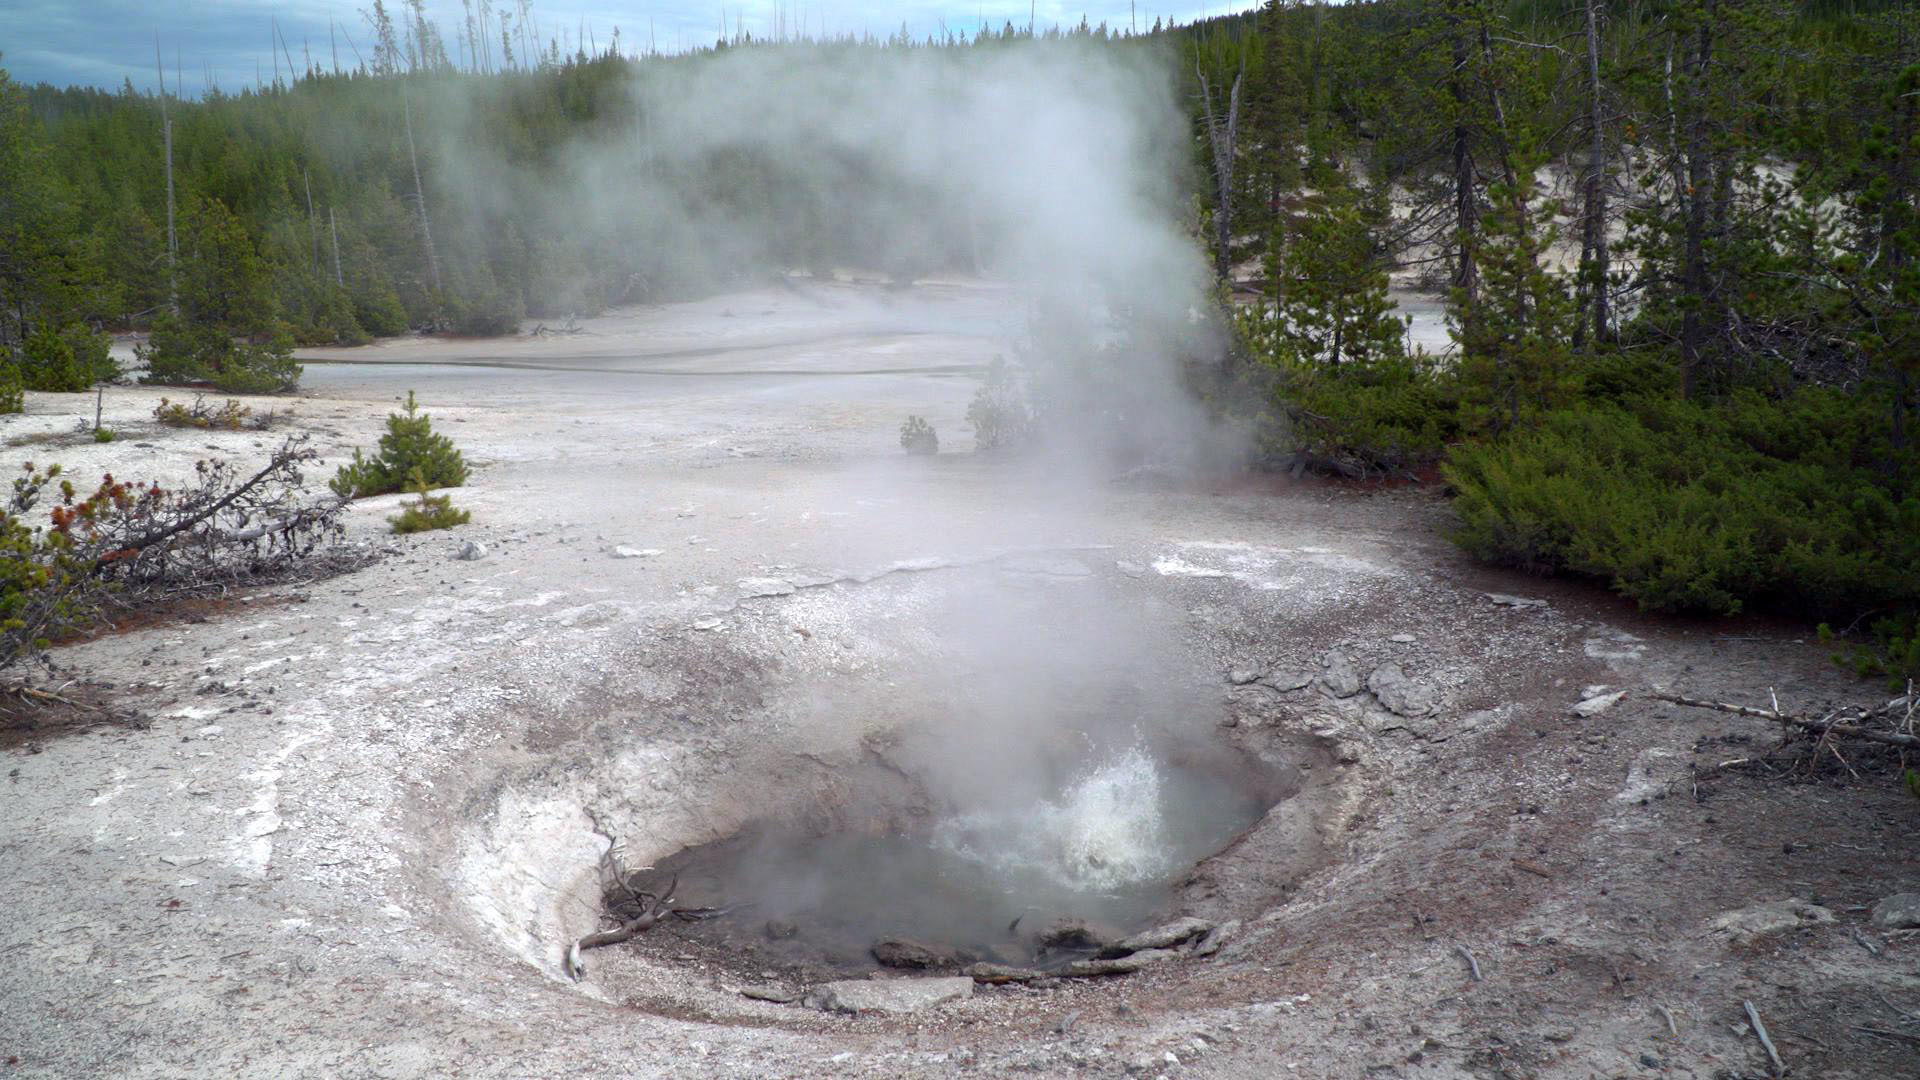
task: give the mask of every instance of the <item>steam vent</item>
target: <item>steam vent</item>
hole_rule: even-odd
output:
[[[1920,4],[1692,0],[1514,5],[1461,0],[1144,5],[924,4],[382,0],[254,5],[13,2],[0,8],[0,570],[0,1078],[1190,1078],[1319,1080],[1920,1079],[1920,242]]]

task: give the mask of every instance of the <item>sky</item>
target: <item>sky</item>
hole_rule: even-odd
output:
[[[211,83],[230,92],[274,76],[275,54],[269,52],[276,26],[295,65],[304,67],[308,55],[322,67],[332,67],[335,50],[344,69],[371,55],[371,33],[361,11],[369,0],[0,0],[0,64],[17,82],[92,85],[116,90],[129,78],[139,90],[155,86],[155,41],[166,66],[169,86],[195,98]],[[970,36],[979,25],[1027,24],[1030,0],[731,0],[530,0],[531,13],[543,41],[557,37],[568,52],[582,31],[603,48],[618,27],[624,53],[645,50],[649,36],[662,52],[712,43],[724,18],[729,34],[738,26],[758,37],[770,36],[778,19],[791,29],[833,34],[869,32],[884,38],[905,24],[917,39],[946,30]],[[1038,27],[1077,25],[1082,19],[1123,29],[1134,19],[1143,31],[1158,17],[1180,22],[1259,7],[1259,0],[1134,0],[1080,0],[1031,0],[1031,13]],[[452,53],[462,10],[460,0],[427,0],[428,18],[438,23]],[[517,8],[519,0],[493,0],[496,8]],[[404,0],[386,0],[391,11]]]

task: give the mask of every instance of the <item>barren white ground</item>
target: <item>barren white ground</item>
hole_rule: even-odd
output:
[[[1749,721],[1658,706],[1642,693],[1655,685],[1810,702],[1857,692],[1787,627],[1708,628],[1649,623],[1592,592],[1477,570],[1434,537],[1445,510],[1425,495],[1147,491],[1048,478],[966,453],[965,402],[1020,305],[993,287],[951,283],[895,292],[851,286],[778,288],[591,319],[578,335],[467,342],[410,340],[311,355],[290,428],[311,431],[332,467],[412,388],[477,468],[456,498],[475,522],[452,532],[389,540],[393,496],[356,505],[353,534],[391,552],[363,572],[298,586],[213,620],[162,625],[61,650],[58,659],[111,681],[154,722],[17,744],[0,760],[0,1076],[788,1076],[983,1073],[1305,1076],[1762,1075],[1740,1002],[1753,999],[1808,1076],[1920,1075],[1907,1047],[1853,1029],[1914,1030],[1874,998],[1920,1006],[1915,941],[1866,926],[1866,904],[1916,879],[1912,808],[1887,786],[1773,788],[1722,774],[1700,795],[1692,771],[1760,748],[1774,734]],[[595,923],[585,882],[610,832],[654,855],[717,835],[785,796],[766,768],[780,753],[842,754],[897,717],[780,704],[778,692],[837,684],[879,703],[890,685],[908,699],[939,644],[910,618],[956,576],[1038,551],[1069,563],[1011,566],[1072,605],[1081,575],[1141,591],[1217,664],[1221,710],[1197,722],[1318,740],[1342,771],[1308,830],[1332,858],[1217,958],[1049,992],[1001,987],[903,1019],[838,1017],[742,998],[737,976],[618,949],[596,953],[579,987],[558,973],[562,944]],[[159,391],[126,387],[105,396],[116,442],[9,443],[2,464],[61,459],[77,476],[178,477],[201,455],[261,456],[279,434],[178,432],[149,422]],[[1430,716],[1397,719],[1371,698],[1229,685],[1232,669],[1317,671],[1327,649],[1350,653],[1362,673],[1396,662],[1435,694]],[[1719,911],[1786,898],[1812,899],[1836,915],[1738,942],[1711,926]],[[0,436],[68,433],[92,399],[37,394]],[[931,419],[945,451],[933,461],[902,456],[894,432],[909,411]],[[1627,700],[1593,719],[1568,715],[1587,683],[1629,690]],[[1538,595],[1544,606],[1497,606],[1487,591]],[[471,539],[488,549],[476,562],[453,557]]]

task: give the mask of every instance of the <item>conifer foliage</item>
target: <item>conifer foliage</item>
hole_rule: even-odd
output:
[[[462,486],[469,472],[462,455],[449,438],[433,432],[429,415],[419,411],[414,393],[410,390],[404,413],[389,413],[386,432],[379,441],[377,453],[369,458],[356,448],[352,462],[342,466],[329,486],[342,497],[361,498],[423,487],[431,489]]]

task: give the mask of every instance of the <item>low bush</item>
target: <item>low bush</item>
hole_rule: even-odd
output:
[[[357,447],[351,462],[341,467],[329,486],[342,497],[358,498],[413,489],[417,482],[431,488],[460,487],[469,473],[461,453],[446,436],[433,433],[429,414],[419,412],[413,391],[409,391],[405,414],[389,414],[386,434],[381,437],[376,455],[368,459]]]
[[[18,366],[13,362],[6,350],[0,350],[0,414],[20,413],[24,411],[24,386]]]
[[[263,342],[236,341],[228,332],[214,325],[188,323],[168,315],[156,320],[147,342],[135,350],[149,367],[144,382],[173,385],[208,385],[228,393],[264,394],[285,393],[296,388],[303,369],[292,359],[293,337],[284,327],[276,330]]]
[[[407,534],[448,528],[468,523],[471,519],[470,511],[453,508],[450,495],[430,495],[430,489],[424,481],[420,481],[416,472],[416,481],[412,488],[416,496],[416,501],[401,504],[401,514],[387,518],[395,534]]]
[[[967,409],[967,419],[975,434],[977,450],[993,450],[1015,446],[1032,439],[1035,428],[1034,415],[1024,387],[1015,371],[1002,357],[996,356],[990,365],[985,382],[976,391]]]
[[[1288,419],[1293,451],[1319,467],[1356,475],[1402,472],[1435,463],[1461,432],[1457,382],[1430,357],[1418,354],[1393,356],[1330,370],[1303,364],[1281,370],[1276,391],[1280,409]]]
[[[900,428],[900,446],[910,454],[923,455],[931,455],[938,453],[939,443],[937,433],[933,426],[922,417],[910,415]]]
[[[117,436],[115,432],[110,429],[102,427],[97,427],[93,429],[93,438],[96,443],[106,443],[114,441]]]
[[[1899,477],[1920,476],[1920,452],[1893,450],[1866,412],[1883,404],[1826,390],[1805,390],[1778,401],[1745,392],[1720,405],[1641,396],[1625,404],[1593,403],[1545,413],[1537,428],[1454,450],[1443,472],[1457,492],[1455,541],[1480,558],[1539,571],[1565,571],[1602,580],[1646,609],[1723,614],[1758,608],[1850,619],[1864,610],[1914,612],[1920,603],[1920,495],[1901,491]]]
[[[204,403],[204,397],[197,395],[191,406],[173,402],[163,396],[153,412],[155,420],[166,426],[210,430],[240,430],[249,425],[264,429],[265,424],[251,420],[253,410],[233,399],[227,399],[224,404],[216,408],[209,408]]]

